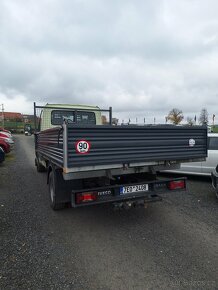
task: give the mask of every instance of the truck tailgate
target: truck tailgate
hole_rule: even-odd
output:
[[[124,164],[157,161],[183,160],[203,158],[207,156],[207,131],[206,127],[157,126],[97,126],[84,127],[67,125],[67,153],[67,162],[69,168],[74,167],[93,166],[111,164]],[[87,154],[79,154],[76,148],[76,143],[81,140],[89,141],[90,149]]]
[[[69,169],[86,167],[97,166],[108,166],[108,168],[115,164],[128,165],[146,162],[175,161],[184,161],[199,159],[207,157],[207,128],[203,126],[194,126],[190,127],[182,126],[110,126],[108,125],[82,126],[65,123],[62,130],[60,127],[50,129],[43,131],[36,135],[36,151],[40,154],[62,167]],[[90,148],[86,154],[81,153],[77,150],[77,146],[80,141],[84,141],[88,143]]]

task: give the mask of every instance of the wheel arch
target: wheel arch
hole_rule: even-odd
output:
[[[0,144],[0,146],[3,150],[5,154],[7,150],[5,146],[6,145]]]
[[[54,165],[50,164],[48,164],[48,165],[47,169],[48,167],[47,172],[47,184],[49,184],[49,176],[52,170],[53,172],[54,168]]]

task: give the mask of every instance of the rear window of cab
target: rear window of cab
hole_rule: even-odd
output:
[[[74,112],[76,111],[57,110],[53,110],[51,113],[51,124],[54,125],[61,125],[63,124],[63,120],[66,119],[70,120],[70,122],[77,124],[96,124],[96,119],[95,114],[94,112],[80,111]]]

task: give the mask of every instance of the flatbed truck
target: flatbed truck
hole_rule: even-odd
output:
[[[112,125],[112,108],[103,111],[94,106],[48,104],[44,106],[37,106],[34,102],[35,130],[35,163],[38,172],[47,171],[47,181],[51,207],[55,210],[63,208],[68,204],[72,207],[78,207],[106,203],[111,203],[117,208],[127,208],[146,204],[150,202],[162,200],[161,194],[177,190],[186,191],[186,177],[158,179],[156,172],[178,168],[182,162],[203,161],[207,156],[207,126],[190,126],[144,125],[140,126],[128,125]],[[103,125],[101,118],[102,111],[109,114],[109,124]]]

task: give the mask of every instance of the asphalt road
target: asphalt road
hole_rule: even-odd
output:
[[[0,168],[0,249],[1,253],[0,266],[0,289],[126,289],[218,289],[218,204],[209,179],[205,178],[188,178],[188,191],[184,193],[178,193],[165,194],[162,202],[152,204],[146,209],[132,209],[128,211],[114,211],[109,205],[72,209],[68,208],[62,211],[54,212],[49,207],[45,173],[37,173],[34,164],[33,137],[17,136],[15,151]]]

